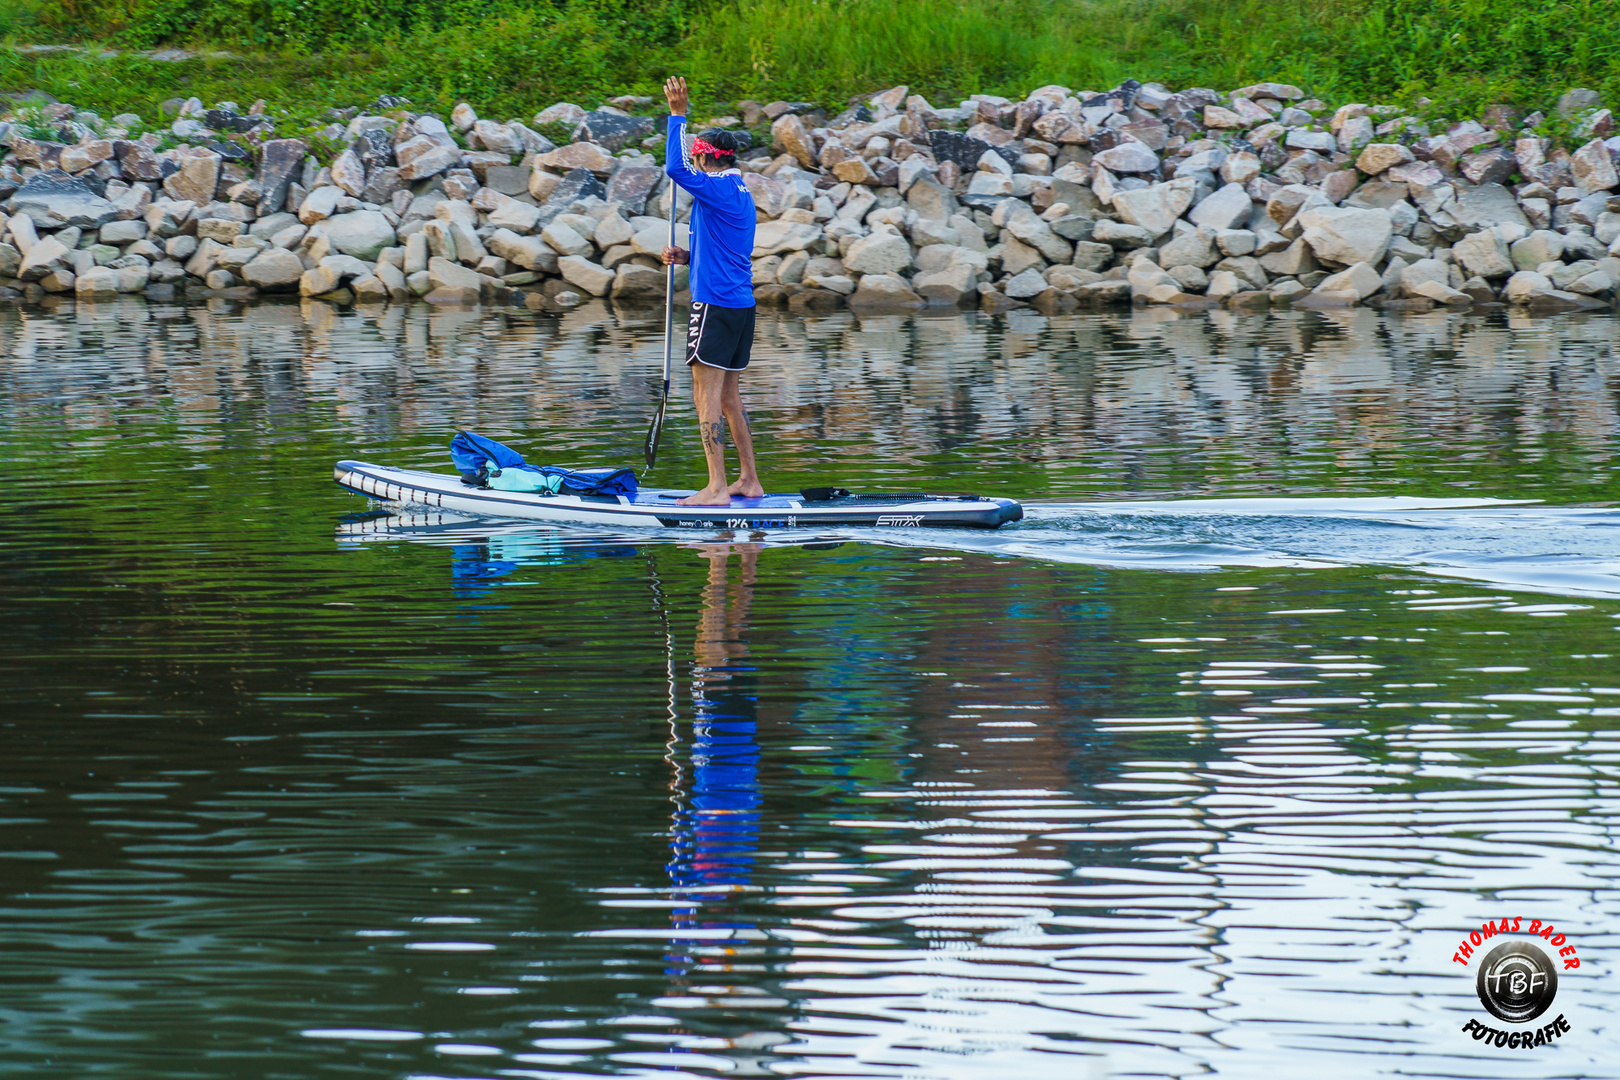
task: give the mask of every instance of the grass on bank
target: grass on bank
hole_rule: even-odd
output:
[[[698,0],[685,6],[654,0],[27,0],[0,0],[0,90],[38,89],[106,113],[127,110],[149,114],[163,98],[196,95],[206,101],[263,99],[299,115],[395,92],[440,112],[464,99],[491,116],[525,116],[557,99],[589,105],[619,93],[655,94],[664,76],[678,71],[694,81],[698,111],[745,97],[803,99],[839,107],[851,97],[904,81],[942,105],[974,92],[1021,94],[1045,83],[1104,89],[1127,77],[1225,89],[1264,78],[1292,82],[1329,101],[1431,102],[1427,111],[1462,117],[1501,101],[1544,110],[1571,85],[1590,86],[1620,104],[1620,0],[1034,0]],[[129,51],[179,45],[230,51],[235,57],[156,62]],[[17,43],[69,41],[95,46],[85,53],[19,53]],[[122,50],[117,57],[99,58],[100,47]]]

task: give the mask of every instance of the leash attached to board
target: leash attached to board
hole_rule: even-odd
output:
[[[671,378],[673,319],[673,295],[674,263],[666,264],[666,293],[664,311],[664,344],[662,390],[660,400],[644,441],[644,459],[649,470],[655,463],[668,401]],[[671,202],[669,214],[669,234],[668,247],[673,248],[679,189],[671,182]]]

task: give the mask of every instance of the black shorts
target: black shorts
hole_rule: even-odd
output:
[[[706,366],[732,371],[742,371],[749,365],[755,325],[755,307],[734,308],[693,301],[691,305],[686,344],[686,365],[700,363]]]

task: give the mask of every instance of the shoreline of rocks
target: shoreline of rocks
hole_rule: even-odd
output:
[[[1612,309],[1620,280],[1620,135],[1595,92],[1573,89],[1557,106],[1579,145],[1568,151],[1536,131],[1547,118],[1496,108],[1483,118],[1439,125],[1362,102],[1331,107],[1286,84],[1261,83],[1224,93],[1129,82],[1100,93],[1045,85],[1018,101],[983,94],[943,109],[899,85],[830,117],[811,103],[745,101],[710,124],[769,132],[770,142],[738,156],[759,215],[753,268],[756,301],[801,310],[1032,306],[1047,312],[1110,304],[1236,308],[1377,306],[1396,311],[1506,304],[1533,313]],[[529,120],[492,121],[459,104],[447,121],[389,97],[343,112],[314,137],[280,138],[263,107],[175,101],[159,128],[51,102],[14,110],[0,125],[0,298],[37,302],[54,295],[93,300],[137,293],[158,300],[291,294],[339,303],[507,303],[560,311],[595,297],[633,304],[662,301],[670,187],[652,151],[662,146],[662,117],[631,114],[649,99],[618,98],[593,110],[558,102]]]

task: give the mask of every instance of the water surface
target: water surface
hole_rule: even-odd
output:
[[[1030,500],[1029,518],[997,533],[620,534],[371,509],[329,482],[338,456],[447,469],[446,441],[462,424],[556,463],[633,463],[650,410],[662,330],[656,313],[338,310],[319,305],[186,308],[126,304],[0,311],[0,612],[0,1064],[22,1075],[314,1077],[798,1076],[927,1078],[1253,1075],[1592,1076],[1612,1072],[1620,789],[1620,535],[1613,467],[1620,399],[1615,320],[1345,314],[765,318],[748,387],[769,486],[970,487]],[[1458,1030],[1483,1012],[1452,952],[1470,927],[1512,914],[1554,922],[1580,950],[1556,1000],[1572,1033],[1534,1052],[1483,1048]],[[686,405],[675,411],[654,481],[694,483],[702,469]]]

